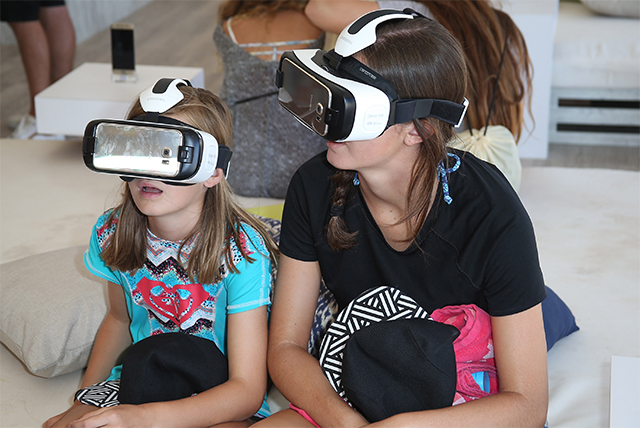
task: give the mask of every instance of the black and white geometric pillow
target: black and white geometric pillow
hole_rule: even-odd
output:
[[[118,396],[120,381],[119,379],[115,380],[101,382],[80,390],[75,394],[75,399],[81,403],[103,408],[115,406],[119,405]]]
[[[342,384],[342,368],[343,352],[350,337],[357,331],[373,323],[413,318],[430,319],[428,312],[424,309],[411,298],[395,288],[388,286],[381,286],[365,291],[355,299],[341,312],[327,330],[321,344],[319,362],[325,374],[333,388],[345,401],[351,405],[345,394]]]

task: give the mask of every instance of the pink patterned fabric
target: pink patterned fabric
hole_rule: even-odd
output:
[[[497,393],[499,388],[496,366],[494,357],[490,315],[475,305],[462,305],[458,306],[450,306],[435,310],[431,315],[433,320],[453,326],[460,330],[460,334],[453,344],[456,357],[457,373],[457,385],[453,405],[459,404]],[[471,375],[478,372],[487,372],[489,377],[490,389],[488,393],[482,390]]]

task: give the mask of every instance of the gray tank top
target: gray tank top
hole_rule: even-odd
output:
[[[316,154],[326,149],[325,140],[307,129],[280,105],[277,100],[277,89],[275,85],[275,74],[279,61],[263,61],[247,52],[231,40],[225,33],[220,24],[214,31],[213,38],[224,65],[224,76],[220,96],[230,109],[233,122],[233,155],[230,166],[228,179],[234,191],[241,196],[281,198],[285,197],[290,179],[300,165]],[[322,48],[324,41],[324,34],[311,44],[309,48]]]

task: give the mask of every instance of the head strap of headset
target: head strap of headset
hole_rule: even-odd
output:
[[[407,122],[417,118],[432,117],[442,120],[457,127],[461,125],[468,106],[468,100],[465,98],[462,104],[446,100],[430,99],[399,99],[398,94],[392,84],[375,71],[351,56],[376,42],[376,27],[383,22],[396,19],[403,19],[428,18],[410,8],[405,8],[402,12],[391,9],[380,9],[364,15],[343,30],[339,36],[334,49],[324,54],[325,65],[339,75],[378,88],[388,96],[391,102],[391,112],[388,125]]]
[[[182,86],[192,86],[189,80],[185,79],[171,78],[161,78],[155,83],[153,87],[148,88],[141,93],[139,98],[142,109],[145,111],[145,115],[137,116],[130,120],[136,121],[171,124],[181,126],[197,129],[196,127],[175,119],[160,115],[166,112],[180,102],[185,97],[178,88]],[[226,177],[232,153],[227,146],[218,144],[218,155],[216,168],[221,168]],[[171,185],[189,185],[172,182]]]

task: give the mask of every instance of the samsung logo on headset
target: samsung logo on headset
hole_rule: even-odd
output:
[[[367,76],[372,80],[376,80],[377,78],[375,75],[361,67],[359,67],[359,71],[363,74]]]

